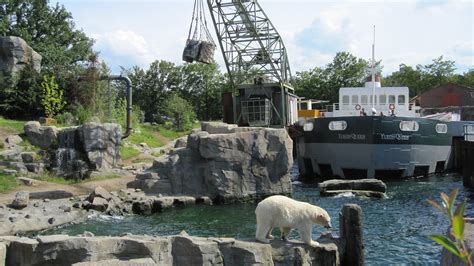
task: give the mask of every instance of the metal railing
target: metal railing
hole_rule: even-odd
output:
[[[466,124],[468,125],[464,125],[464,135],[465,141],[474,141],[474,124]]]

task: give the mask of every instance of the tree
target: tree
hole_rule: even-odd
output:
[[[0,35],[7,36],[18,36],[22,38],[36,51],[42,55],[42,72],[48,74],[53,74],[59,77],[63,72],[68,70],[70,65],[78,63],[86,60],[92,51],[93,40],[87,37],[83,31],[74,29],[75,27],[72,16],[64,7],[57,4],[51,7],[48,0],[9,0],[0,2]]]
[[[50,79],[45,75],[41,84],[43,91],[41,102],[45,115],[49,118],[52,118],[62,110],[66,104],[63,98],[63,91],[58,85],[53,75]]]
[[[414,69],[410,66],[404,65],[406,64],[401,64],[398,71],[393,72],[392,74],[382,80],[382,83],[386,86],[402,87],[406,86],[409,88],[410,98],[416,96],[419,92],[423,90],[424,86],[422,79],[422,73],[418,68]]]
[[[293,82],[296,89],[297,94],[309,98],[314,98],[328,100],[332,102],[337,102],[339,89],[342,87],[352,87],[361,86],[365,77],[365,70],[368,65],[367,61],[356,57],[347,52],[338,52],[332,62],[323,68],[317,67],[309,71],[298,72]]]
[[[208,121],[222,118],[221,94],[225,80],[223,76],[218,69],[218,65],[214,64],[207,65],[203,64],[186,64],[181,68],[182,74],[182,81],[178,89],[181,96],[182,97],[190,102],[195,109],[198,120]]]
[[[129,71],[129,78],[131,79],[134,89],[134,94],[135,104],[138,105],[141,110],[145,112],[145,120],[147,121],[164,122],[162,117],[165,113],[164,103],[167,98],[167,94],[172,91],[176,91],[181,81],[180,67],[176,67],[173,63],[165,61],[154,61],[146,71],[136,67]]]
[[[181,131],[187,130],[191,129],[196,118],[192,105],[187,101],[179,96],[174,92],[168,99],[164,105],[165,107],[165,113],[172,119],[173,123],[174,129]]]

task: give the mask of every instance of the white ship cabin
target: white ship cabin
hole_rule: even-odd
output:
[[[380,77],[378,75],[373,83],[370,76],[364,87],[360,87],[340,88],[339,93],[339,102],[327,107],[329,112],[325,112],[325,116],[330,117],[353,116],[361,116],[365,115],[370,116],[374,115],[381,116],[420,117],[419,108],[409,104],[409,91],[408,87],[381,87]],[[373,100],[375,101],[373,105]]]

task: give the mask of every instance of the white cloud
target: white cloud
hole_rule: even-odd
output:
[[[99,34],[91,34],[91,37],[96,40],[95,49],[97,49],[107,56],[113,56],[130,58],[131,61],[141,65],[150,63],[154,60],[154,54],[150,51],[148,43],[144,37],[130,30],[116,30],[116,31]]]

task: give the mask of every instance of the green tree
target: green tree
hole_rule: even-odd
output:
[[[298,72],[293,82],[296,89],[296,94],[309,98],[314,98],[328,100],[332,102],[337,102],[339,90],[342,87],[354,87],[362,85],[366,75],[364,70],[368,67],[368,63],[363,59],[358,58],[347,52],[338,52],[332,62],[323,68],[317,67],[309,71]]]
[[[225,82],[224,76],[219,72],[217,64],[186,64],[181,68],[182,76],[181,85],[177,89],[179,92],[181,97],[190,102],[194,108],[198,119],[205,121],[221,119],[222,117],[222,110],[221,101],[223,85]]]
[[[146,71],[138,67],[135,67],[128,72],[129,78],[131,79],[134,89],[134,102],[145,114],[146,121],[164,122],[161,116],[165,115],[164,104],[170,91],[176,91],[181,81],[181,72],[180,67],[175,66],[173,63],[165,61],[154,61]]]
[[[392,74],[382,80],[382,83],[384,86],[403,87],[405,86],[409,88],[410,98],[416,96],[419,92],[423,90],[425,86],[422,81],[422,72],[418,69],[414,69],[410,66],[404,65],[406,64],[401,64],[398,71],[393,72]]]
[[[27,119],[35,118],[42,114],[42,108],[40,102],[41,101],[42,89],[40,85],[41,81],[40,75],[30,66],[26,66],[21,72],[13,76],[7,76],[0,74],[0,115],[10,118],[29,118]]]
[[[63,72],[68,70],[70,65],[78,63],[86,60],[92,51],[93,40],[87,37],[83,31],[75,29],[75,25],[71,13],[66,10],[61,4],[49,5],[49,0],[9,0],[0,2],[0,35],[7,36],[18,36],[22,38],[36,51],[42,55],[42,72],[55,75],[61,78]]]
[[[63,91],[58,85],[56,81],[54,76],[49,77],[45,75],[41,84],[43,91],[41,102],[45,115],[49,118],[52,118],[62,110],[66,104],[63,98]]]
[[[164,104],[165,108],[165,112],[172,120],[174,129],[181,131],[187,130],[191,129],[196,118],[192,105],[187,101],[177,95],[178,94],[173,93]]]

